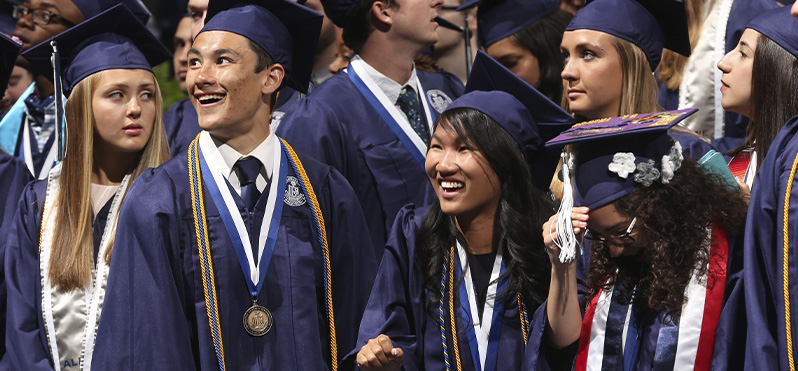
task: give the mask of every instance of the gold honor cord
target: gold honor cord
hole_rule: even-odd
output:
[[[188,155],[189,175],[194,224],[198,246],[203,287],[206,305],[205,305],[220,371],[225,371],[224,350],[222,339],[220,319],[218,315],[218,307],[216,297],[215,277],[210,252],[210,245],[208,237],[208,227],[205,210],[203,193],[200,188],[202,181],[198,153],[199,133],[189,146]]]
[[[317,230],[323,251],[325,268],[325,280],[326,303],[330,334],[331,370],[337,371],[338,367],[337,353],[337,342],[333,308],[330,255],[325,224],[322,212],[312,185],[302,164],[294,150],[285,140],[281,138],[282,143],[289,154],[296,173],[300,176],[301,184],[310,201],[309,205],[314,215],[317,226]]]
[[[789,281],[789,211],[791,190],[798,164],[798,155],[797,153],[791,169],[785,196],[783,220],[783,287],[785,318],[785,325],[787,354],[790,371],[795,371],[795,367],[793,351],[793,347],[791,329]]]
[[[452,330],[453,350],[456,362],[457,369],[458,371],[462,370],[457,334],[456,333],[456,327],[454,307],[454,268],[454,260],[455,254],[454,245],[452,245],[450,252],[449,287],[449,305],[450,319]]]

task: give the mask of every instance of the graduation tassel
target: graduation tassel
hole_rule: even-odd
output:
[[[556,227],[557,235],[553,242],[560,248],[560,253],[559,258],[561,263],[567,263],[573,261],[576,257],[576,249],[577,241],[576,236],[573,231],[573,225],[571,216],[574,202],[571,182],[569,160],[572,156],[564,150],[561,154],[562,164],[563,192],[563,196],[557,214],[558,216],[556,224],[552,227]]]
[[[52,50],[51,62],[54,72],[54,77],[55,113],[56,124],[55,127],[55,139],[57,147],[57,161],[61,162],[65,154],[65,127],[63,97],[63,85],[61,80],[60,57],[57,47],[57,42],[53,40],[50,43]]]

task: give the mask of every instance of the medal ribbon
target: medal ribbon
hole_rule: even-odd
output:
[[[358,60],[353,60],[347,70],[348,75],[350,79],[363,96],[377,112],[421,167],[424,168],[425,157],[427,150],[427,146],[415,132],[411,126],[406,116],[399,109],[395,107],[394,102],[389,102],[388,99],[382,91],[368,75],[361,64],[365,62]],[[424,92],[419,83],[416,89],[419,95],[423,95],[425,99],[420,99],[424,107],[428,126],[435,122],[436,118]]]
[[[504,312],[504,300],[496,300],[497,294],[505,289],[509,281],[506,277],[500,281],[499,279],[506,269],[502,256],[501,246],[497,252],[490,278],[486,299],[483,308],[483,320],[479,321],[476,295],[470,271],[467,265],[467,256],[464,248],[457,242],[458,257],[461,264],[455,266],[455,273],[462,278],[464,284],[459,286],[459,298],[461,315],[466,321],[470,321],[465,328],[466,333],[475,367],[479,370],[495,370],[498,353],[499,340],[501,329],[501,318]]]
[[[191,199],[196,235],[201,263],[201,267],[206,308],[211,334],[214,340],[214,346],[220,371],[225,371],[224,352],[216,295],[215,276],[213,270],[213,263],[210,254],[207,219],[206,219],[198,150],[201,134],[198,134],[189,147],[188,154],[189,178],[191,189]],[[283,148],[291,162],[294,173],[298,175],[300,185],[308,200],[308,205],[312,212],[320,244],[322,248],[324,264],[323,268],[326,311],[329,326],[330,342],[330,363],[332,371],[338,370],[337,342],[332,297],[332,285],[330,255],[325,224],[319,203],[312,186],[301,162],[291,146],[282,139]]]
[[[207,132],[202,132],[200,136],[199,145],[199,156],[201,171],[205,174],[210,174],[212,179],[205,184],[212,199],[218,210],[232,242],[252,297],[257,297],[262,287],[276,242],[284,202],[281,196],[285,194],[287,171],[287,161],[280,145],[274,146],[274,169],[279,169],[279,175],[273,174],[271,186],[269,193],[274,196],[269,197],[260,230],[258,255],[260,255],[256,266],[251,247],[251,239],[225,179],[220,170],[220,166],[209,166],[208,161],[218,164],[220,158],[214,159],[213,154],[222,157],[209,146],[213,146],[212,140]]]

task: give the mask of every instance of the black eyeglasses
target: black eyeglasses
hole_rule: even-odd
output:
[[[75,26],[76,24],[66,19],[61,16],[43,8],[31,9],[23,5],[17,5],[13,7],[12,17],[17,20],[30,14],[31,14],[33,23],[42,26],[48,25],[52,20],[59,21],[64,25],[71,27]]]
[[[635,239],[630,235],[636,223],[636,216],[631,222],[629,226],[623,234],[612,236],[608,238],[587,229],[584,238],[590,240],[596,241],[607,242],[618,245],[633,243],[635,242]]]

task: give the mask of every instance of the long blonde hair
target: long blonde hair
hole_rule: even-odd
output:
[[[103,73],[102,71],[90,76],[76,84],[66,105],[66,118],[68,138],[59,181],[60,191],[56,197],[55,203],[60,211],[56,216],[55,230],[49,267],[49,277],[55,288],[65,291],[70,291],[82,288],[90,283],[93,264],[94,244],[92,220],[91,189],[91,179],[94,160],[94,132],[95,120],[92,108],[92,96]],[[155,83],[154,95],[155,107],[155,120],[151,136],[141,152],[131,176],[130,183],[148,167],[157,167],[170,158],[167,139],[162,120],[162,99],[157,80],[153,79]],[[111,238],[109,249],[102,258],[109,262],[113,243]],[[115,236],[116,220],[109,220],[108,223],[114,223],[111,232]]]

